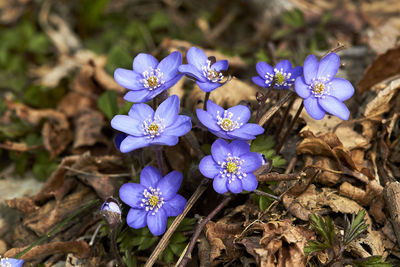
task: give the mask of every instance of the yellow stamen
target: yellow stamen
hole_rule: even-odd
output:
[[[157,133],[159,129],[159,126],[157,124],[153,123],[148,126],[148,131],[153,133]]]
[[[228,118],[226,118],[222,120],[221,127],[224,129],[228,130],[232,128],[233,124],[232,120]]]
[[[155,76],[149,76],[151,77],[147,78],[147,80],[149,87],[153,88],[157,86],[158,84],[158,78]]]
[[[158,204],[159,198],[158,196],[154,195],[152,195],[149,199],[148,201],[151,206],[154,207]]]
[[[324,92],[325,87],[323,83],[316,83],[313,87],[313,92],[316,93],[320,94]]]
[[[233,162],[228,162],[227,165],[226,170],[227,168],[228,172],[233,173],[236,171],[237,167],[237,165]]]
[[[281,84],[285,82],[285,77],[281,72],[280,74],[279,72],[275,74],[275,79],[277,84]]]

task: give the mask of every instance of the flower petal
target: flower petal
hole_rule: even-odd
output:
[[[330,53],[322,59],[321,60],[319,64],[317,77],[320,78],[326,78],[329,80],[333,79],[336,74],[337,74],[340,64],[340,57],[335,53]]]
[[[201,109],[197,109],[196,112],[198,118],[201,123],[208,128],[215,131],[220,131],[221,129],[217,122],[215,118],[213,118],[211,114]]]
[[[186,56],[187,58],[188,63],[195,66],[197,69],[201,71],[203,66],[207,66],[207,61],[208,59],[206,54],[200,49],[196,47],[191,47],[188,51]]]
[[[195,66],[187,64],[186,64],[179,66],[178,71],[201,82],[203,82],[207,81],[202,72],[195,67]]]
[[[282,60],[276,64],[275,69],[279,70],[277,71],[281,71],[281,70],[285,73],[290,72],[291,68],[292,70],[292,65],[290,61],[288,60]]]
[[[254,152],[250,152],[240,156],[240,159],[244,161],[241,166],[241,171],[246,173],[250,173],[256,170],[260,167],[262,166],[263,162],[262,156],[258,153]]]
[[[344,101],[350,98],[354,93],[354,88],[351,83],[347,80],[340,78],[335,78],[331,80],[331,86],[330,95],[336,97],[339,101]]]
[[[138,104],[133,104],[128,114],[131,117],[138,120],[138,121],[142,122],[149,118],[153,118],[154,114],[154,111],[149,105],[142,103]]]
[[[118,134],[115,138],[114,142],[117,149],[120,150],[120,148],[121,142],[128,136],[124,133],[119,133],[121,134]]]
[[[165,210],[161,207],[157,212],[154,212],[154,216],[152,212],[148,212],[147,217],[147,224],[150,231],[153,235],[157,236],[161,235],[165,232],[167,224],[167,214]]]
[[[251,140],[255,138],[255,137],[253,136],[262,134],[264,132],[264,128],[257,124],[252,123],[248,123],[238,129],[233,130],[232,132],[228,132],[228,135],[233,136],[235,136],[241,138],[246,139],[246,136],[250,137],[251,136],[252,138],[246,140]]]
[[[338,117],[343,120],[348,120],[350,113],[348,109],[345,104],[336,98],[331,96],[325,96],[325,98],[321,99],[319,99],[319,105],[326,111],[333,115]]]
[[[313,118],[317,120],[321,120],[325,115],[325,112],[323,108],[318,104],[318,100],[315,97],[311,96],[305,99],[304,100],[304,106],[308,114]]]
[[[124,96],[124,100],[131,102],[140,103],[142,103],[150,101],[152,98],[148,95],[150,95],[150,91],[148,89],[144,89],[142,90],[130,91],[125,94]]]
[[[147,167],[143,168],[140,174],[140,184],[148,188],[148,187],[152,187],[155,188],[159,180],[162,179],[162,175],[160,173],[155,167],[151,166],[145,166]]]
[[[233,140],[229,145],[230,148],[232,152],[232,155],[235,156],[239,157],[242,155],[250,152],[250,146],[246,141],[240,140]]]
[[[158,64],[159,64],[158,60],[153,56],[149,54],[141,53],[134,58],[133,65],[133,70],[140,74],[143,74],[143,72],[148,71],[149,71],[150,68],[156,69]]]
[[[182,213],[186,205],[187,201],[184,197],[178,194],[176,196],[169,200],[164,203],[163,208],[165,210],[168,217],[173,216],[177,216]]]
[[[242,183],[240,179],[236,178],[236,179],[230,181],[228,180],[227,186],[230,192],[231,191],[233,193],[241,193],[243,190]]]
[[[212,156],[216,163],[220,162],[222,163],[227,157],[229,152],[230,154],[231,152],[227,142],[222,139],[218,139],[212,144],[211,149]]]
[[[258,74],[263,78],[265,78],[266,74],[269,74],[274,75],[274,68],[265,62],[258,62],[256,65],[256,69]],[[264,83],[265,85],[265,82]]]
[[[298,66],[298,67],[292,69],[291,74],[292,72],[291,79],[296,79],[297,77],[302,75],[303,73],[303,68],[302,66]]]
[[[178,116],[180,105],[180,101],[178,96],[176,95],[172,95],[160,104],[155,112],[154,117],[155,118],[160,117],[158,118],[164,119],[164,124],[167,128],[170,125],[175,122]]]
[[[0,266],[4,266],[17,267],[22,267],[24,260],[22,259],[7,258],[3,258],[1,259],[0,260]]]
[[[144,190],[147,188],[143,186],[143,185],[135,183],[126,183],[121,186],[119,191],[119,195],[121,200],[128,205],[133,208],[140,209],[142,208],[140,204],[142,203],[143,195]]]
[[[211,67],[211,69],[213,69],[218,72],[222,71],[226,71],[227,70],[229,65],[228,60],[222,60],[215,62]]]
[[[128,213],[126,220],[127,224],[132,228],[137,229],[145,227],[147,224],[147,214],[148,212],[143,209],[135,209],[131,208]]]
[[[131,136],[127,136],[121,143],[120,147],[120,151],[123,153],[125,153],[130,152],[139,148],[145,147],[149,145],[149,139],[148,139],[145,137],[139,137]]]
[[[218,166],[211,155],[210,155],[203,157],[201,161],[200,160],[199,168],[200,172],[206,177],[213,179],[216,175],[218,175],[221,169],[219,165]]]
[[[142,76],[135,72],[134,71],[120,68],[117,68],[114,72],[114,78],[117,83],[122,86],[128,89],[133,90],[140,90],[144,89],[144,86],[142,82],[139,81],[142,79]]]
[[[178,117],[176,121],[165,130],[165,134],[167,135],[176,136],[182,136],[189,132],[190,131],[192,127],[191,118],[187,116],[183,115],[178,115]]]
[[[232,137],[228,135],[226,131],[222,130],[216,131],[209,129],[210,132],[220,138],[227,139],[234,139],[237,137]]]
[[[182,74],[178,74],[178,75],[168,81],[167,81],[161,86],[160,86],[159,90],[152,90],[155,91],[152,95],[151,93],[152,98],[153,98],[162,92],[170,88],[176,84],[184,75]]]
[[[233,121],[237,121],[239,123],[243,123],[243,124],[247,123],[250,118],[251,114],[250,110],[247,106],[241,105],[237,105],[228,109],[227,111],[232,113],[233,115],[232,119]]]
[[[271,82],[266,83],[266,80],[263,79],[259,76],[254,76],[253,78],[252,76],[252,81],[257,85],[263,87],[269,87],[271,83]]]
[[[168,81],[174,78],[178,75],[178,68],[182,63],[182,56],[180,52],[176,51],[174,52],[173,52],[162,60],[158,65],[157,68],[160,69],[161,73],[163,73],[163,77],[162,77],[164,81]]]
[[[123,115],[115,115],[111,121],[111,127],[115,129],[130,135],[137,136],[143,136],[143,131],[141,130],[139,121],[129,116]]]
[[[151,140],[148,139],[150,144],[155,145],[162,145],[173,146],[177,144],[179,140],[180,139],[176,136],[167,135],[164,131],[164,133],[157,137]]]
[[[183,179],[183,174],[177,171],[173,171],[168,174],[157,183],[156,187],[159,188],[162,193],[162,196],[164,199],[166,201],[173,198],[176,194],[179,189]]]
[[[309,87],[305,82],[304,77],[300,76],[301,77],[297,77],[295,81],[295,90],[298,95],[302,98],[307,98],[310,96],[311,92],[310,88]]]
[[[203,82],[197,81],[196,83],[202,91],[206,92],[210,92],[223,85],[217,82]]]
[[[257,189],[258,183],[258,182],[255,175],[252,173],[247,173],[246,177],[243,177],[241,180],[243,189],[247,191],[252,191]]]
[[[318,67],[318,62],[317,58],[313,55],[309,55],[305,60],[304,65],[304,73],[303,73],[306,84],[311,84],[312,79],[317,77]]]
[[[226,193],[228,191],[227,184],[227,178],[220,175],[217,175],[213,180],[213,187],[216,192],[220,194]]]
[[[216,117],[218,113],[218,111],[221,116],[225,110],[220,106],[216,104],[211,100],[208,100],[207,103],[207,112],[211,114],[214,117]]]

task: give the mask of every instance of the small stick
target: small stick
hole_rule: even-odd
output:
[[[156,148],[155,151],[157,159],[157,163],[160,171],[162,174],[163,175],[165,175],[166,174],[164,168],[162,153],[162,147],[158,148]]]
[[[253,192],[258,195],[266,196],[278,201],[282,200],[280,198],[280,197],[274,195],[258,190],[254,190]]]
[[[258,123],[261,127],[262,126],[278,111],[290,98],[294,93],[292,92],[290,92],[284,96],[275,104],[263,115]]]
[[[293,128],[294,125],[297,120],[298,119],[301,112],[304,106],[303,102],[302,102],[294,117],[285,134],[283,138],[279,144],[276,149],[276,154],[279,154],[284,144],[289,136],[290,133]]]
[[[198,224],[187,249],[184,257],[180,263],[179,263],[178,267],[184,267],[191,259],[191,253],[202,230],[207,223],[232,199],[232,195],[230,195],[224,199],[211,213]]]
[[[123,263],[117,247],[116,242],[117,231],[117,227],[113,227],[111,235],[111,247],[114,255],[117,261],[119,267],[122,267],[126,265]]]
[[[177,216],[165,233],[157,245],[148,259],[144,266],[147,267],[151,267],[155,263],[159,256],[165,249],[171,237],[174,232],[186,215],[196,202],[206,189],[208,184],[212,180],[205,178],[199,185],[196,190],[188,201],[184,210],[181,214]]]
[[[257,176],[257,180],[260,182],[265,182],[282,181],[286,181],[297,180],[301,178],[301,176],[304,176],[305,174],[304,172],[288,174],[281,174],[276,172],[272,172],[270,173],[259,175]]]

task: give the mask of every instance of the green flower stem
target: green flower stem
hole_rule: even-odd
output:
[[[295,93],[290,91],[290,92],[285,95],[275,104],[270,108],[268,110],[261,118],[258,123],[260,126],[264,126],[265,123],[281,108],[291,97],[291,96]]]
[[[113,227],[112,229],[111,238],[111,247],[114,255],[117,261],[119,267],[124,267],[125,265],[122,261],[116,242],[117,232],[117,227]]]
[[[40,239],[33,243],[27,248],[21,252],[16,255],[15,258],[19,259],[21,257],[33,248],[52,236],[61,228],[78,215],[88,208],[99,202],[99,199],[95,199],[88,202],[59,224],[52,229],[49,233],[41,237]]]
[[[287,107],[279,125],[276,131],[275,135],[275,139],[278,140],[279,137],[285,123],[287,119],[289,112],[295,101],[296,97],[292,97],[292,98]]]
[[[203,105],[203,110],[206,111],[207,109],[207,101],[208,101],[210,96],[210,92],[206,92]]]

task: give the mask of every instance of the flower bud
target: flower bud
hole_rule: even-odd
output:
[[[115,198],[111,197],[109,197],[102,205],[100,212],[100,213],[111,227],[115,227],[116,226],[120,223],[121,219],[121,211],[120,206],[118,202]]]

